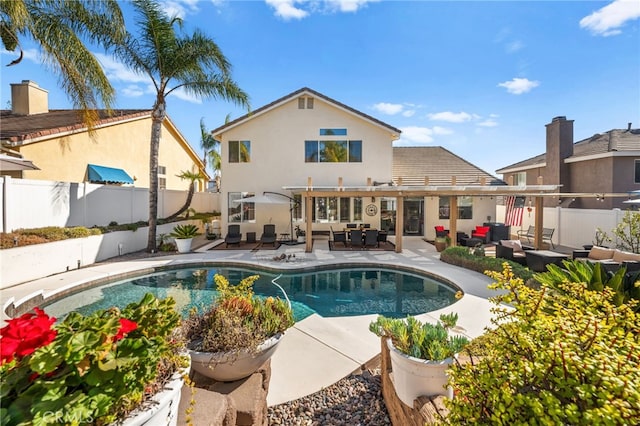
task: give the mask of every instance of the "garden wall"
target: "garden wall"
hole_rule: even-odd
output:
[[[1,196],[0,201],[0,232],[9,232],[21,228],[35,228],[49,226],[69,227],[74,226],[104,226],[114,221],[120,224],[148,221],[148,189],[136,187],[21,179],[14,179],[3,175],[0,179]],[[158,218],[167,217],[177,211],[186,201],[187,191],[167,190],[160,190],[158,196]],[[191,206],[198,212],[220,211],[219,193],[195,192]]]
[[[121,231],[81,238],[77,238],[48,243],[31,245],[0,250],[0,290],[21,283],[63,272],[85,266],[117,256],[146,249],[147,242],[148,227],[142,227],[134,231]],[[170,233],[174,226],[178,224],[192,223],[200,227],[202,232],[202,224],[197,220],[170,223],[157,226],[157,235]]]

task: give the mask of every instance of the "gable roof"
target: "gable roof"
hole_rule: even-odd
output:
[[[493,176],[444,148],[437,146],[427,147],[393,147],[393,180],[397,184],[399,178],[402,178],[402,185],[412,185],[425,186],[425,177],[429,178],[428,186],[447,186],[452,185],[452,176],[456,176],[456,185],[479,185],[484,177],[486,185],[505,185],[505,182]]]
[[[402,131],[371,116],[346,105],[307,87],[303,87],[270,103],[250,112],[211,131],[214,137],[251,119],[261,115],[271,110],[276,108],[289,101],[302,95],[309,95],[323,100],[344,111],[357,116],[377,126],[382,127],[396,134],[396,139]]]
[[[613,129],[609,131],[601,134],[596,134],[589,138],[574,143],[573,148],[573,155],[564,160],[568,162],[575,162],[592,158],[592,156],[602,156],[609,153],[620,152],[631,152],[636,156],[640,150],[640,129]],[[513,169],[526,169],[540,167],[546,165],[546,153],[509,165],[497,170],[496,173],[506,173]]]
[[[51,110],[46,113],[27,115],[18,115],[9,110],[1,110],[0,115],[0,140],[9,142],[13,146],[29,141],[45,137],[55,137],[56,135],[70,132],[87,130],[79,110]],[[111,115],[105,110],[98,110],[99,119],[95,127],[98,128],[105,125],[150,116],[152,110],[121,109],[123,110],[112,110]]]

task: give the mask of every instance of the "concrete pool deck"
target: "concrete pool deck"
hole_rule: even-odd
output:
[[[228,262],[289,270],[327,265],[354,264],[388,266],[403,266],[437,275],[457,285],[464,293],[464,297],[446,308],[417,316],[422,321],[436,322],[441,313],[457,312],[459,316],[458,325],[461,333],[471,338],[479,336],[490,323],[492,304],[486,299],[496,293],[486,288],[493,280],[481,274],[441,262],[434,247],[420,238],[403,238],[403,252],[375,251],[330,251],[326,240],[315,241],[312,253],[305,253],[303,245],[293,246],[282,245],[277,250],[208,250],[218,242],[201,241],[203,245],[192,253],[136,259],[116,258],[99,264],[28,282],[1,290],[2,320],[6,319],[5,306],[13,300],[16,305],[40,292],[45,298],[78,285],[95,281],[116,279],[160,266]],[[271,362],[271,380],[267,400],[269,407],[308,395],[334,383],[358,369],[380,353],[380,339],[368,331],[369,324],[377,315],[325,318],[314,314],[295,324],[285,335]],[[274,257],[282,254],[291,255],[290,261],[275,261]]]

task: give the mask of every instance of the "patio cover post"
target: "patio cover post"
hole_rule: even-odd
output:
[[[535,229],[534,246],[536,250],[542,249],[542,244],[543,222],[543,197],[537,196],[535,199],[535,208],[534,223]]]
[[[457,242],[456,234],[457,230],[458,210],[457,196],[449,196],[450,213],[449,211],[450,216],[449,223],[449,233],[450,239],[452,246],[455,246]]]
[[[404,225],[404,199],[401,192],[399,192],[396,198],[397,202],[396,211],[396,222],[395,235],[396,239],[395,244],[395,252],[400,253],[402,252],[402,237]]]
[[[313,243],[312,224],[312,196],[304,196],[305,204],[305,215],[306,229],[305,248],[305,252],[310,253],[312,252]]]

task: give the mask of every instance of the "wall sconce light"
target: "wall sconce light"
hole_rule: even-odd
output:
[[[371,202],[375,202],[376,198],[375,200],[375,197],[372,196],[371,198]]]

